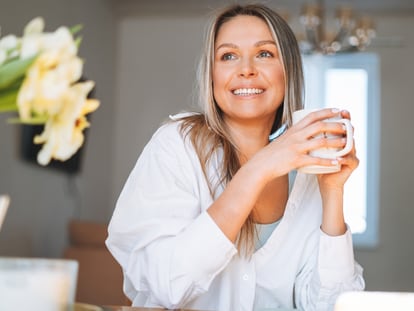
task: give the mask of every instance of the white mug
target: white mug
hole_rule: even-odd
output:
[[[332,159],[343,156],[347,154],[352,150],[353,146],[353,128],[351,122],[347,119],[343,118],[342,119],[338,113],[338,116],[324,120],[326,122],[336,122],[344,124],[346,131],[346,143],[343,149],[337,148],[322,148],[314,150],[309,153],[312,156],[321,158]],[[339,163],[334,165],[326,166],[315,165],[305,166],[298,169],[299,172],[311,174],[321,174],[332,173],[340,171],[341,167]],[[322,109],[304,109],[293,112],[293,124],[297,123],[309,114],[316,111],[320,110]],[[326,137],[330,138],[337,137],[337,135],[327,134]],[[319,135],[314,138],[321,137]]]

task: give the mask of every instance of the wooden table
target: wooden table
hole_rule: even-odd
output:
[[[104,306],[103,309],[105,311],[164,311],[168,309],[156,308],[152,308],[138,307],[118,306]],[[174,311],[202,311],[200,310],[180,309],[179,309],[174,309]]]
[[[102,306],[94,305],[83,303],[75,303],[73,309],[70,310],[77,311],[168,311],[166,310],[174,311],[203,311],[201,310],[178,309],[170,310],[172,309],[154,308],[139,307],[123,306]]]
[[[172,310],[172,309],[152,308],[138,307],[118,306],[104,306],[102,311],[164,311],[168,310],[173,311],[201,311],[203,310],[185,309],[176,309]],[[278,311],[276,310],[283,311],[299,311],[295,309],[269,309],[269,311]]]
[[[187,309],[173,309],[153,308],[141,307],[119,306],[103,306],[99,307],[95,306],[91,306],[91,308],[87,308],[88,305],[85,304],[85,308],[79,308],[81,309],[75,308],[75,310],[74,311],[123,311],[168,311],[166,310],[173,311],[201,311],[203,310]],[[276,310],[283,311],[298,311],[295,309],[269,309],[269,311],[278,311]]]

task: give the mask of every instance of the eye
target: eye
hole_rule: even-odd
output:
[[[224,53],[221,57],[220,59],[224,61],[227,61],[236,59],[236,58],[235,54],[231,53]]]
[[[270,58],[274,56],[273,53],[272,53],[269,51],[260,51],[258,55],[259,58]]]

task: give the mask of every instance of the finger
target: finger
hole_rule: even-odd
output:
[[[349,111],[347,110],[342,110],[341,113],[341,117],[351,120],[351,116]]]
[[[298,122],[296,125],[298,128],[302,128],[306,127],[315,122],[331,118],[337,116],[340,112],[340,110],[335,108],[325,108],[327,109],[323,109],[315,111],[310,113]]]
[[[319,137],[307,140],[307,141],[300,145],[300,150],[302,153],[306,153],[323,148],[328,148],[337,149],[339,150],[344,148],[346,144],[347,139],[343,137],[340,137],[336,136],[334,137]]]
[[[323,121],[319,121],[312,124],[307,128],[308,131],[306,136],[313,137],[320,135],[327,137],[332,136],[345,136],[346,132],[346,128],[345,127],[342,123],[338,122]]]
[[[359,165],[359,159],[355,156],[356,155],[351,153],[344,157],[342,157],[337,159],[341,165],[349,167],[351,170],[355,170]]]
[[[299,159],[298,163],[299,163],[298,169],[299,168],[306,166],[311,166],[315,165],[320,166],[327,166],[327,167],[339,164],[340,163],[338,159],[329,159],[316,157],[309,155],[304,155]]]

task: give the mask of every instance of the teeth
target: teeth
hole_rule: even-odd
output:
[[[263,89],[251,88],[240,88],[242,89],[237,89],[233,91],[233,94],[237,95],[241,95],[243,96],[257,94],[263,93],[264,90]]]

